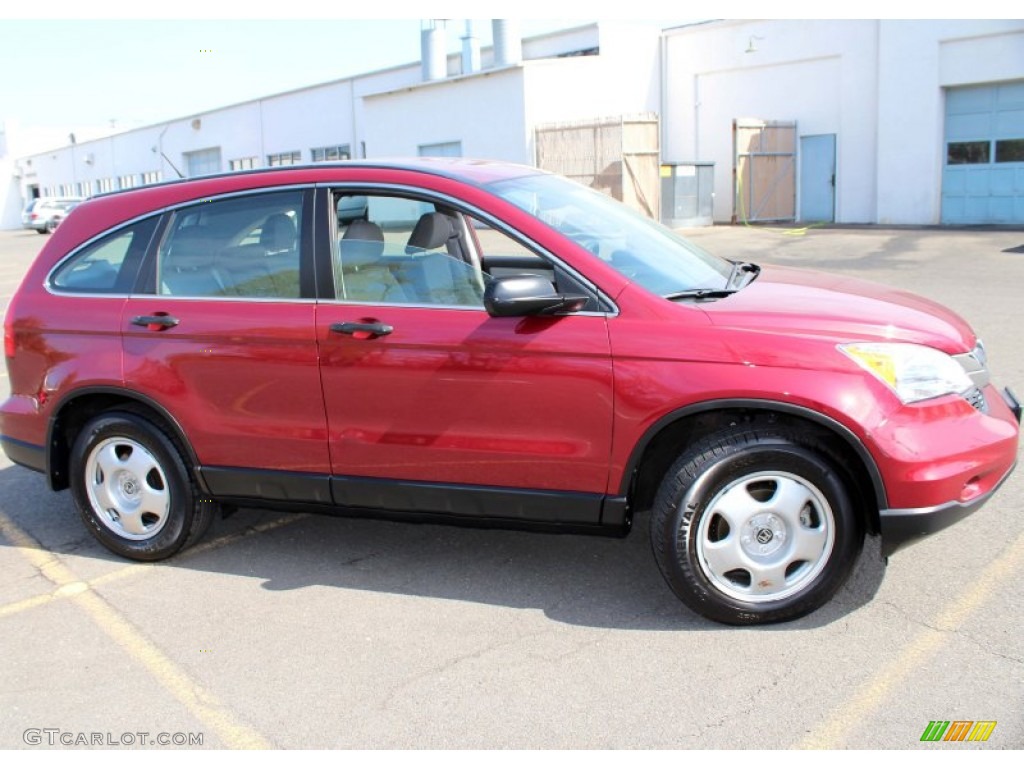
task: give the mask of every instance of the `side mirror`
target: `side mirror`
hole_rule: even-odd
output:
[[[518,317],[534,315],[549,315],[561,312],[573,312],[581,310],[587,303],[588,297],[580,295],[566,295],[558,292],[550,281],[542,277],[529,275],[493,279],[487,284],[484,294],[484,305],[490,316],[497,317]]]

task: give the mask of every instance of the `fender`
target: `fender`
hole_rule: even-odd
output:
[[[193,470],[199,469],[198,459],[182,428],[176,419],[158,402],[147,396],[132,390],[114,386],[97,385],[84,387],[65,394],[56,404],[47,424],[46,461],[45,473],[52,490],[61,490],[68,487],[67,469],[66,460],[63,466],[56,459],[55,455],[58,444],[54,432],[57,421],[66,406],[76,399],[93,395],[109,395],[134,401],[155,411],[172,430],[178,442],[186,452],[186,460]],[[201,473],[197,471],[193,473],[202,493],[210,493]]]
[[[659,432],[670,424],[683,418],[710,411],[736,409],[752,409],[777,412],[797,416],[821,425],[843,439],[848,446],[853,449],[864,465],[872,482],[876,502],[879,509],[886,509],[888,505],[883,480],[875,460],[859,438],[846,426],[832,418],[809,408],[779,401],[760,399],[737,398],[699,402],[673,410],[663,416],[647,429],[632,451],[618,490],[623,497],[628,494],[641,459],[650,442]]]

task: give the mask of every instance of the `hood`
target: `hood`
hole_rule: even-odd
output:
[[[837,342],[864,341],[895,341],[925,344],[954,355],[971,350],[975,343],[974,333],[963,319],[940,304],[913,294],[871,282],[845,276],[785,267],[764,266],[756,279],[735,294],[720,300],[698,304],[714,325],[763,332],[773,332],[830,338]]]

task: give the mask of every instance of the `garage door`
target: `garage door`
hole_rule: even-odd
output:
[[[1024,81],[999,85],[949,89],[946,94],[945,139],[945,160],[943,173],[942,222],[950,224],[1024,224]]]

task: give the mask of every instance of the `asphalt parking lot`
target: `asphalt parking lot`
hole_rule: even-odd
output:
[[[149,746],[161,735],[201,735],[203,747],[360,748],[921,748],[947,750],[1024,748],[1024,591],[1024,519],[1021,501],[1024,471],[1018,470],[992,502],[966,521],[900,553],[884,564],[870,538],[852,579],[832,603],[806,619],[769,628],[737,629],[715,625],[687,611],[666,589],[651,556],[645,516],[625,541],[328,518],[246,510],[216,524],[201,545],[161,565],[133,564],[110,555],[84,531],[68,493],[52,494],[42,477],[0,459],[0,748],[39,748],[91,740]],[[687,233],[707,249],[734,258],[818,268],[868,278],[924,294],[964,314],[986,342],[995,380],[1024,392],[1021,287],[1024,283],[1024,232],[983,230],[715,228]],[[0,311],[44,239],[32,232],[0,232]],[[922,731],[933,721],[996,721],[988,742],[921,744]],[[0,373],[0,394],[7,396],[7,373]]]

